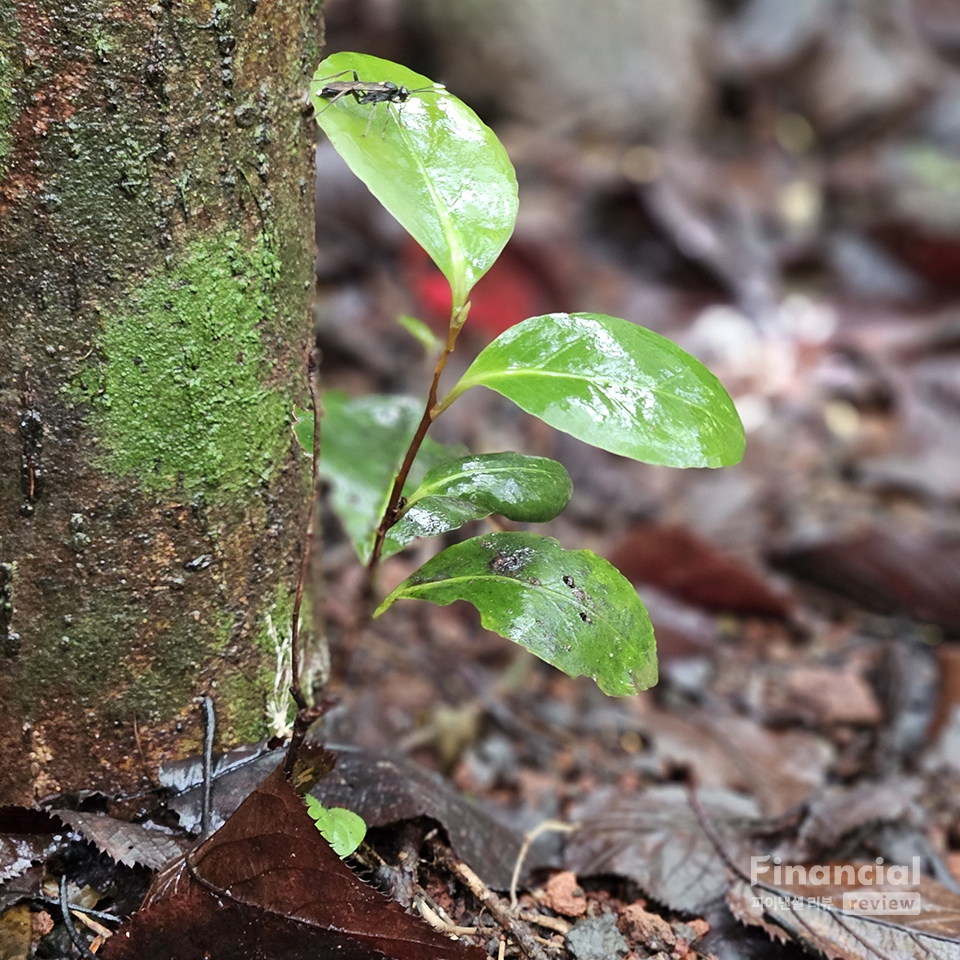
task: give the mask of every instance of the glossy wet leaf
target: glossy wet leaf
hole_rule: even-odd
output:
[[[507,330],[482,351],[444,402],[444,407],[469,387],[480,385],[495,390],[554,427],[602,449],[645,462],[680,467],[717,467],[738,462],[744,453],[744,431],[732,401],[716,377],[700,363],[666,338],[627,321],[600,314],[555,314],[531,318]]]
[[[311,95],[318,122],[337,151],[383,205],[426,250],[451,284],[455,306],[465,303],[469,290],[494,262],[513,231],[517,210],[517,187],[515,173],[506,152],[491,130],[465,104],[431,80],[398,64],[368,55],[340,52],[321,61],[311,85]],[[412,92],[406,103],[361,104],[351,95],[334,100],[319,95],[331,83],[353,81],[353,70],[363,82],[391,82]]]
[[[401,395],[374,395],[352,398],[339,390],[324,394],[321,433],[321,474],[332,483],[330,502],[364,564],[369,559],[377,528],[383,515],[391,488],[423,412],[423,402],[417,398]],[[427,471],[440,462],[462,456],[463,447],[448,447],[426,438],[411,471],[404,490],[414,490]],[[313,418],[310,412],[300,413],[294,431],[304,451],[313,451]]]
[[[473,520],[495,513],[519,522],[546,522],[561,513],[572,495],[572,484],[564,465],[549,459],[508,452],[467,457],[443,463],[429,471],[418,488],[410,496],[403,516],[390,532],[388,540],[397,550],[417,537],[438,535]]]
[[[357,849],[366,835],[366,825],[363,819],[351,810],[340,807],[324,807],[315,797],[307,795],[305,799],[308,813],[322,835],[341,859],[347,857]]]
[[[393,591],[375,612],[378,616],[399,599],[422,599],[444,605],[463,598],[479,609],[483,626],[513,640],[571,676],[591,676],[606,694],[627,695],[655,684],[657,677],[655,642],[649,618],[632,585],[607,561],[586,550],[565,551],[556,540],[529,533],[505,532],[482,536],[452,546],[431,559]]]

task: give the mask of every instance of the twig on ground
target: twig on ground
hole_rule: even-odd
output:
[[[437,861],[462,881],[476,898],[486,907],[501,926],[510,933],[529,960],[547,960],[547,956],[539,944],[538,939],[532,932],[526,922],[515,916],[511,910],[497,895],[493,893],[469,867],[441,845],[434,843],[432,847]]]
[[[87,946],[73,922],[70,912],[70,907],[67,896],[67,883],[66,874],[61,874],[59,887],[60,897],[60,905],[63,921],[72,942],[81,955],[86,960],[96,960],[96,956]]]
[[[551,819],[542,822],[530,831],[526,833],[515,863],[510,885],[510,908],[516,910],[518,904],[517,893],[517,886],[522,866],[532,844],[541,835],[548,832],[559,832],[568,833],[576,831],[580,827],[580,823],[568,824],[561,821]]]
[[[752,887],[756,885],[746,873],[732,860],[700,800],[694,783],[689,778],[686,783],[688,802],[697,820],[717,854],[734,876]]]
[[[204,748],[202,762],[201,832],[201,839],[205,839],[210,834],[211,820],[212,780],[212,754],[216,724],[216,720],[213,701],[210,697],[205,697],[202,703],[204,714]]]
[[[523,920],[529,923],[535,924],[565,936],[567,932],[571,929],[571,924],[567,921],[559,917],[555,917],[528,911],[520,910],[517,915]]]

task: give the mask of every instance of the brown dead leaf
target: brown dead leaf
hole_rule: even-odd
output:
[[[916,536],[896,529],[877,527],[852,536],[789,548],[777,553],[773,558],[779,566],[798,577],[812,581],[835,593],[842,594],[870,610],[884,614],[904,614],[918,621],[938,624],[951,633],[960,632],[960,545],[930,536]]]
[[[684,788],[672,785],[652,788],[641,792],[619,792],[601,787],[585,802],[570,812],[582,825],[566,842],[564,865],[582,878],[610,873],[636,882],[648,895],[672,909],[697,913],[727,890],[727,869],[691,808]],[[727,790],[699,790],[701,802],[734,862],[748,862],[747,832],[759,813],[751,802]]]
[[[883,719],[882,709],[872,689],[858,670],[850,667],[840,669],[818,666],[793,668],[784,678],[783,689],[775,691],[771,698],[773,708],[780,717],[799,719],[810,724],[821,726],[848,724],[877,727]]]
[[[149,960],[174,956],[181,960],[211,956],[289,958],[332,956],[363,960],[385,957],[395,960],[485,960],[484,952],[446,938],[359,879],[336,855],[316,829],[305,808],[278,768],[245,800],[224,826],[196,849],[177,881],[167,885],[171,895],[157,900],[151,898],[127,931],[116,934],[104,954],[105,960]]]
[[[631,581],[651,584],[693,605],[712,609],[764,616],[787,617],[795,602],[785,591],[775,589],[761,574],[736,557],[707,542],[685,527],[646,525],[632,530],[611,553],[610,560]]]
[[[831,746],[821,737],[803,730],[770,731],[748,717],[716,713],[703,709],[688,710],[683,717],[658,709],[643,710],[639,723],[641,735],[651,742],[654,753],[666,768],[684,767],[692,771],[696,782],[703,787],[724,787],[753,795],[766,815],[777,816],[804,799],[824,782],[833,754]]]
[[[740,922],[762,926],[773,936],[783,939],[787,936],[808,947],[840,960],[932,960],[960,960],[960,897],[929,878],[921,876],[918,883],[907,888],[883,884],[874,885],[796,884],[774,887],[763,884],[752,887],[744,881],[734,883],[726,899]],[[844,908],[844,894],[867,906],[875,902],[879,892],[886,890],[900,897],[911,891],[919,896],[917,913],[866,913]],[[860,866],[875,866],[852,864],[854,871]]]
[[[493,889],[508,889],[520,844],[516,836],[466,799],[438,775],[398,755],[337,746],[337,765],[312,788],[311,794],[327,807],[340,806],[359,814],[370,828],[424,816],[441,823],[458,855]],[[218,758],[214,767],[212,793],[213,824],[218,827],[281,761],[281,752],[255,746],[238,748]],[[202,770],[199,758],[170,764],[161,770],[161,782],[179,792],[167,801],[187,831],[198,832],[200,827]]]
[[[123,821],[101,814],[62,810],[56,810],[55,815],[61,820],[117,862],[129,866],[139,864],[157,870],[170,861],[182,855],[183,850],[177,840],[158,826],[152,828],[142,825]]]
[[[5,960],[27,960],[30,954],[32,937],[30,908],[25,903],[11,907],[0,916],[0,956]]]
[[[514,834],[466,799],[437,774],[402,757],[351,748],[337,748],[337,765],[329,775],[320,780],[310,792],[327,807],[341,806],[356,812],[371,828],[426,815],[441,824],[457,854],[493,889],[509,889],[514,865],[520,850],[520,842]]]

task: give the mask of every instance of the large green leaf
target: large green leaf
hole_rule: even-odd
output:
[[[482,351],[441,405],[445,407],[467,389],[478,384],[499,392],[547,423],[599,448],[650,463],[681,467],[716,467],[739,462],[744,452],[744,430],[732,401],[716,377],[694,358],[662,336],[630,322],[603,314],[551,314],[527,319],[504,332]]]
[[[572,484],[564,465],[549,459],[508,452],[467,457],[443,463],[428,472],[420,485],[408,499],[403,515],[387,537],[393,552],[417,537],[435,536],[459,527],[465,522],[496,513],[512,520],[527,522],[546,522],[561,513],[572,495]]]
[[[645,609],[632,585],[611,564],[587,550],[565,551],[556,540],[529,533],[506,532],[481,536],[452,546],[430,560],[388,595],[374,615],[378,616],[400,598],[425,599],[443,606],[463,598],[478,608],[484,626],[516,642],[571,676],[590,675],[607,695],[627,695],[655,684],[658,675],[653,631]]]
[[[451,284],[454,307],[462,307],[473,285],[492,265],[512,233],[517,211],[517,184],[514,170],[498,138],[463,102],[427,78],[393,62],[367,55],[341,52],[321,61],[310,89],[318,123],[350,167],[378,199],[430,255]],[[411,92],[405,103],[359,103],[352,95],[333,100],[319,95],[332,84],[353,81],[353,70],[362,82],[390,82]]]
[[[330,391],[323,396],[320,473],[331,482],[330,503],[364,564],[369,560],[378,527],[387,504],[391,488],[423,412],[423,402],[415,397],[402,395],[374,395],[352,398],[340,391]],[[439,463],[463,456],[463,446],[447,447],[426,437],[407,479],[405,490],[413,491],[428,470]],[[293,428],[298,440],[306,451],[313,452],[313,419],[311,413],[299,417]]]

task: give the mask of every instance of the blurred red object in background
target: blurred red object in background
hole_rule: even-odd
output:
[[[560,308],[552,299],[537,264],[513,244],[508,244],[500,257],[476,285],[469,296],[471,304],[467,327],[486,341],[490,341],[513,325],[529,317],[541,315]],[[403,249],[402,264],[406,283],[414,293],[421,318],[437,330],[445,330],[449,319],[451,301],[449,284],[425,251],[411,238]]]

